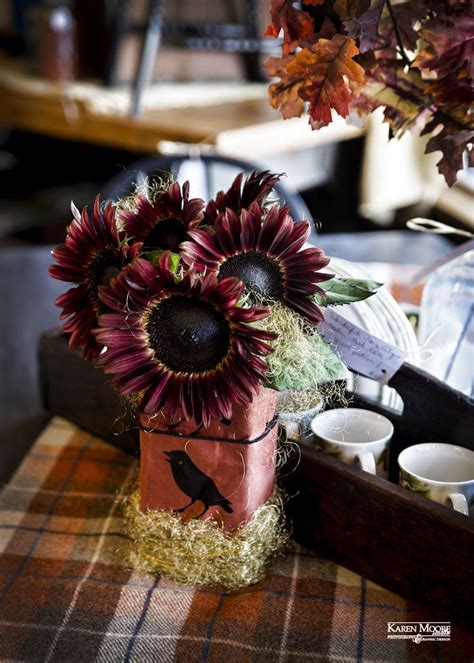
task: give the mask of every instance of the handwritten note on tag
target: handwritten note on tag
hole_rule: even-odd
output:
[[[332,309],[327,308],[324,313],[325,317],[324,322],[318,325],[318,329],[349,368],[361,374],[383,383],[387,383],[400,367],[406,358],[406,352],[372,335],[360,327],[354,324]]]

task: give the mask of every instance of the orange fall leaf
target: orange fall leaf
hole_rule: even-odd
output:
[[[294,0],[272,0],[270,7],[271,24],[266,29],[264,35],[277,38],[282,30],[283,34],[282,53],[286,55],[295,49],[298,45],[300,41],[310,38],[314,33],[313,21],[311,17],[308,13],[293,6]],[[314,0],[308,4],[318,4],[319,0]]]
[[[284,119],[301,115],[304,108],[304,102],[309,102],[310,120],[313,128],[328,125],[331,121],[331,110],[335,109],[340,116],[345,117],[349,114],[349,104],[365,82],[364,69],[352,59],[359,52],[353,39],[337,33],[332,39],[320,39],[310,48],[305,48],[295,54],[280,58],[269,58],[266,63],[267,72],[272,76],[279,77],[279,81],[271,84],[269,90],[272,107],[281,109]]]

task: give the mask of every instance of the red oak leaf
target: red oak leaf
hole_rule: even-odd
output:
[[[325,16],[324,20],[319,31],[315,34],[315,41],[321,38],[327,39],[331,39],[338,31],[334,24],[328,16]]]
[[[419,53],[414,63],[418,68],[436,71],[438,79],[459,70],[466,65],[472,64],[474,60],[474,15],[464,14],[459,16],[453,15],[445,18],[437,17],[427,22],[420,32],[423,40],[426,45]]]
[[[431,133],[442,125],[441,130],[430,138],[426,146],[425,152],[429,153],[437,151],[441,151],[442,155],[441,159],[437,162],[438,171],[443,174],[449,186],[452,186],[455,182],[457,177],[457,173],[463,166],[463,154],[467,150],[474,140],[474,130],[470,128],[462,128],[457,122],[453,122],[449,117],[440,113],[436,113],[433,119],[426,126],[421,135]]]
[[[311,49],[306,48],[293,55],[282,58],[269,58],[265,65],[270,75],[279,77],[281,80],[270,85],[269,89],[272,106],[281,109],[284,118],[300,116],[304,108],[304,102],[309,101],[310,122],[314,129],[328,124],[332,121],[331,109],[336,110],[343,118],[349,114],[349,105],[359,87],[365,82],[364,71],[352,58],[359,53],[354,40],[337,33],[332,39],[319,39]]]
[[[432,96],[436,105],[440,107],[452,104],[453,102],[458,104],[462,103],[466,104],[465,111],[465,117],[469,112],[469,107],[473,98],[472,80],[467,74],[467,70],[464,68],[458,75],[450,74],[438,80],[432,81],[427,81],[426,92]]]
[[[378,28],[385,0],[376,0],[372,6],[358,18],[345,21],[343,24],[346,31],[351,38],[359,38],[359,50],[362,54],[372,50],[377,43],[378,39]]]
[[[299,65],[306,73],[306,81],[299,91],[299,95],[305,100],[309,101],[309,112],[313,128],[329,124],[332,118],[331,111],[333,109],[344,118],[350,113],[349,106],[355,94],[365,82],[364,69],[352,59],[359,53],[354,40],[337,33],[331,40],[321,39],[310,50],[306,49],[297,54]]]
[[[368,115],[374,111],[377,108],[384,104],[375,97],[368,95],[363,91],[351,102],[351,109],[356,111],[362,116]]]
[[[375,69],[368,74],[369,90],[372,85],[372,92],[370,96],[363,92],[351,105],[351,110],[354,110],[363,117],[379,106],[384,107],[384,113],[385,121],[389,123],[391,136],[400,136],[406,131],[421,131],[432,115],[433,109],[427,96],[425,99],[425,88],[427,84],[421,77],[417,70],[410,69],[406,71],[401,60],[396,58],[379,61]]]
[[[359,53],[354,40],[337,33],[332,39],[319,39],[311,49],[305,48],[293,55],[289,55],[283,58],[268,58],[265,65],[270,76],[280,77],[280,81],[271,84],[269,90],[272,108],[280,108],[284,118],[300,116],[304,108],[304,102],[308,100],[311,126],[316,129],[332,122],[331,109],[335,110],[344,118],[349,114],[349,105],[354,95],[365,81],[364,70],[352,58]]]
[[[425,0],[411,0],[392,5],[391,10],[396,23],[403,47],[411,51],[415,51],[419,34],[419,23],[427,16],[427,6]],[[382,38],[389,41],[393,47],[398,43],[397,30],[396,32],[392,18],[389,12],[384,12],[383,20],[379,24],[379,33]]]
[[[299,91],[304,83],[304,78],[299,68],[295,65],[297,55],[288,55],[282,58],[272,57],[267,59],[264,65],[268,73],[271,77],[280,78],[281,80],[271,84],[269,87],[270,102],[273,108],[280,109],[284,119],[301,116],[304,109],[304,101],[299,95]]]
[[[313,21],[307,12],[301,11],[293,6],[293,0],[272,0],[270,6],[270,11],[271,23],[266,29],[264,35],[277,38],[282,30],[283,32],[283,38],[282,51],[283,55],[287,55],[293,51],[302,41],[310,39],[314,34],[314,28]],[[316,1],[311,4],[318,4]]]

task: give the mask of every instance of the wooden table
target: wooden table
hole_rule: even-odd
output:
[[[140,117],[92,111],[88,104],[74,96],[74,84],[55,84],[30,76],[19,64],[4,60],[0,62],[0,124],[10,127],[60,138],[91,143],[145,153],[155,153],[160,150],[160,141],[205,145],[221,154],[253,160],[271,155],[295,152],[325,143],[349,139],[361,135],[361,129],[347,125],[341,118],[329,127],[316,132],[311,132],[306,118],[282,121],[280,113],[271,108],[265,94],[259,99],[202,106],[145,110]],[[107,90],[97,85],[97,94],[107,94]]]

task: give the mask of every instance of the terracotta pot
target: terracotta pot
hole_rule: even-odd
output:
[[[168,428],[162,414],[152,417],[141,414],[141,461],[140,478],[141,510],[173,510],[180,513],[185,522],[192,518],[213,518],[221,524],[226,531],[231,531],[249,520],[255,510],[271,496],[275,481],[275,458],[277,431],[275,416],[276,392],[262,388],[250,405],[234,407],[233,419],[229,424],[215,421],[207,428],[196,430],[193,424],[185,421],[176,428]]]

